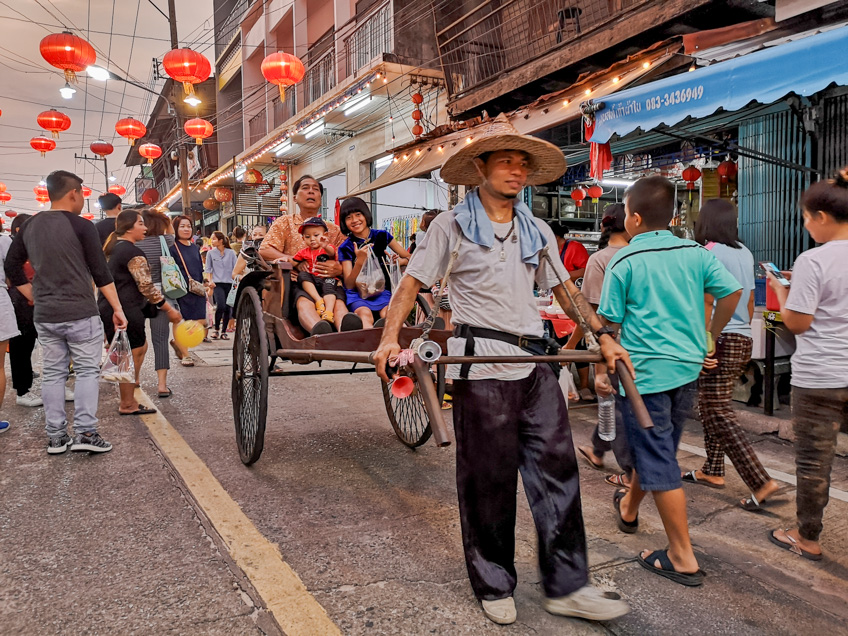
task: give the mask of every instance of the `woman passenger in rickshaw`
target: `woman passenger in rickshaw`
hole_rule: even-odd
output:
[[[358,197],[352,197],[345,200],[341,205],[339,221],[341,229],[348,237],[338,249],[338,259],[343,269],[343,282],[346,289],[348,309],[354,312],[362,321],[363,327],[382,326],[382,319],[374,322],[377,315],[381,319],[385,318],[391,295],[391,285],[386,266],[388,260],[400,259],[400,264],[405,265],[410,257],[409,252],[388,232],[384,230],[372,229],[373,217],[366,203]],[[363,297],[358,289],[357,278],[362,271],[371,253],[377,257],[385,284],[385,289],[370,297]],[[386,254],[387,248],[392,250],[393,254]]]

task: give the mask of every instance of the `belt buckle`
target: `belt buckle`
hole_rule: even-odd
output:
[[[528,337],[523,335],[518,337],[518,347],[524,349],[529,343]]]

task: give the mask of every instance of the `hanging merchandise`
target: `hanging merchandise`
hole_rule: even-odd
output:
[[[184,129],[187,134],[195,139],[197,145],[202,145],[203,139],[210,137],[214,131],[212,124],[207,120],[200,118],[195,118],[187,121],[184,126]]]
[[[265,57],[261,65],[261,71],[266,80],[279,86],[280,98],[281,103],[285,103],[285,91],[286,87],[294,85],[301,81],[305,73],[305,68],[301,60],[295,56],[282,52],[276,52]]]
[[[92,45],[85,40],[66,31],[61,33],[49,35],[42,39],[39,46],[42,57],[51,65],[63,71],[67,82],[76,83],[76,73],[84,71],[88,66],[95,64],[96,54]]]
[[[94,141],[90,145],[90,149],[94,154],[104,158],[109,155],[115,150],[112,144],[101,140]]]
[[[130,146],[134,145],[135,140],[139,139],[145,135],[147,131],[145,125],[141,122],[133,118],[125,118],[118,121],[115,126],[116,133],[130,141]]]
[[[68,130],[71,125],[71,119],[65,114],[55,110],[50,110],[40,113],[37,117],[37,122],[40,127],[51,132],[53,137],[59,139],[59,133]]]
[[[383,223],[383,229],[390,233],[402,245],[407,249],[409,246],[410,237],[418,232],[420,223],[418,216],[406,216],[404,217],[397,217],[386,219]]]
[[[146,143],[141,145],[140,144],[138,151],[141,156],[147,159],[147,164],[152,164],[155,159],[159,158],[162,154],[162,149],[158,145],[150,143]]]
[[[583,117],[585,139],[590,142],[590,177],[597,180],[601,180],[605,171],[609,169],[612,164],[612,157],[611,148],[609,142],[603,143],[595,143],[590,141],[594,132],[595,124],[594,113]]]
[[[56,147],[56,143],[53,139],[41,136],[31,138],[30,144],[32,148],[40,152],[43,158],[45,157],[47,152],[54,150]]]
[[[190,49],[173,49],[163,56],[162,65],[166,73],[174,80],[183,84],[186,95],[193,95],[195,91],[194,86],[207,80],[211,74],[211,64],[205,56]]]

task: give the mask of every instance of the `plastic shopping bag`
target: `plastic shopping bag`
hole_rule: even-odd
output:
[[[101,381],[120,383],[135,383],[135,371],[129,339],[125,330],[119,329],[115,334],[107,352],[106,357],[101,367]]]
[[[387,258],[386,263],[386,268],[388,272],[391,289],[394,291],[398,289],[403,275],[401,269],[398,259],[394,258]]]
[[[570,364],[563,368],[559,380],[560,386],[565,398],[567,407],[572,400],[577,400],[579,397],[571,370],[571,366]]]
[[[371,298],[380,294],[385,290],[385,278],[378,259],[373,252],[373,249],[369,249],[369,255],[356,280],[356,288],[358,293],[361,298],[366,299]]]
[[[226,299],[226,304],[231,307],[235,306],[236,299],[238,290],[238,286],[240,281],[240,276],[234,280],[229,292]]]

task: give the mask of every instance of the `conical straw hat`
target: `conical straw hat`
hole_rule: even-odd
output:
[[[538,185],[552,182],[560,177],[566,170],[567,163],[561,150],[551,143],[529,135],[523,135],[514,128],[505,115],[501,114],[493,120],[482,126],[482,131],[474,135],[473,140],[456,151],[442,166],[439,176],[447,183],[458,185],[479,185],[483,181],[472,160],[484,153],[500,150],[512,150],[523,151],[529,155],[531,164],[528,173],[526,185]]]

